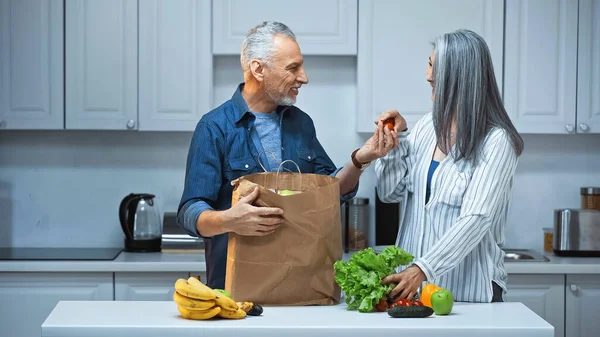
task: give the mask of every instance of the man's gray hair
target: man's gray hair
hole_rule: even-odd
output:
[[[253,59],[258,59],[268,64],[273,56],[273,42],[274,36],[280,34],[296,40],[296,37],[289,27],[282,23],[274,21],[265,21],[249,30],[242,44],[242,49],[240,59],[241,65],[243,70],[246,71]]]
[[[451,128],[454,119],[456,123],[456,136],[455,141],[457,153],[455,160],[465,159],[476,163],[479,158],[481,145],[488,132],[495,127],[505,130],[512,142],[513,147],[517,155],[521,154],[524,146],[523,141],[513,124],[504,107],[496,80],[491,56],[485,40],[475,32],[468,30],[458,30],[438,37],[433,44],[435,57],[433,67],[434,91],[433,114],[433,120],[439,148],[446,152],[450,150]]]

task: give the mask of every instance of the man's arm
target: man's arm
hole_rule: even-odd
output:
[[[282,210],[278,208],[266,207],[257,207],[250,205],[258,196],[258,189],[238,201],[236,205],[226,210],[214,210],[212,205],[217,199],[222,183],[222,169],[224,152],[221,146],[225,143],[215,127],[211,127],[208,123],[201,121],[196,128],[190,146],[186,169],[184,192],[178,210],[178,223],[191,235],[195,236],[210,237],[229,232],[234,232],[241,235],[261,236],[271,234],[282,222]]]
[[[216,201],[222,183],[221,178],[221,173],[223,158],[223,151],[220,147],[223,141],[211,126],[206,122],[200,121],[196,127],[191,141],[187,159],[184,190],[178,210],[178,222],[190,235],[208,237],[224,233],[222,223],[217,215],[219,211],[214,211],[212,205]]]

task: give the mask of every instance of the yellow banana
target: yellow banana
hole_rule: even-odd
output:
[[[215,292],[211,289],[207,287],[207,289],[201,288],[203,287],[194,286],[184,279],[181,278],[176,281],[175,286],[176,291],[180,294],[187,297],[196,299],[205,300],[215,300],[216,296]]]
[[[221,308],[221,310],[218,314],[220,317],[228,319],[241,319],[246,317],[246,312],[240,308],[234,311],[228,310]]]
[[[247,302],[248,301],[244,302],[236,302],[236,303],[238,306],[240,308],[246,312],[246,313],[250,311],[252,309],[254,305],[252,302]]]
[[[234,300],[222,294],[217,294],[216,297],[215,301],[217,305],[226,310],[233,311],[235,311],[240,308],[238,306]]]
[[[219,292],[214,291],[214,290],[203,283],[198,279],[194,277],[190,277],[188,280],[188,284],[192,285],[192,287],[196,287],[204,291],[209,291],[213,293],[215,297],[216,306],[217,305],[227,310],[234,311],[238,309],[238,306],[234,300]]]
[[[184,296],[177,292],[174,292],[173,297],[174,302],[181,306],[186,308],[190,310],[204,310],[209,309],[216,305],[216,302],[213,300],[202,300],[191,298]]]
[[[190,310],[184,307],[177,305],[178,310],[183,318],[193,320],[205,320],[210,319],[216,316],[220,313],[221,309],[220,307],[216,306],[207,310]]]

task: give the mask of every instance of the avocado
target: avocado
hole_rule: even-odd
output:
[[[259,316],[263,313],[263,309],[262,306],[255,304],[254,304],[251,310],[247,312],[248,315],[253,316]]]
[[[434,312],[432,308],[425,306],[396,306],[387,310],[388,315],[395,318],[423,318],[431,316]]]

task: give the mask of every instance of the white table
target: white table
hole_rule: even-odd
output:
[[[448,337],[458,336],[463,337],[553,337],[554,328],[521,303],[504,303],[480,304],[456,303],[452,314],[447,316],[431,316],[427,318],[390,318],[387,313],[359,313],[355,311],[347,311],[344,303],[334,306],[288,307],[264,307],[263,316],[249,316],[241,320],[226,320],[194,321],[181,318],[173,301],[60,301],[42,325],[42,337],[195,337],[210,336],[279,337],[316,336],[339,337],[391,336]]]

